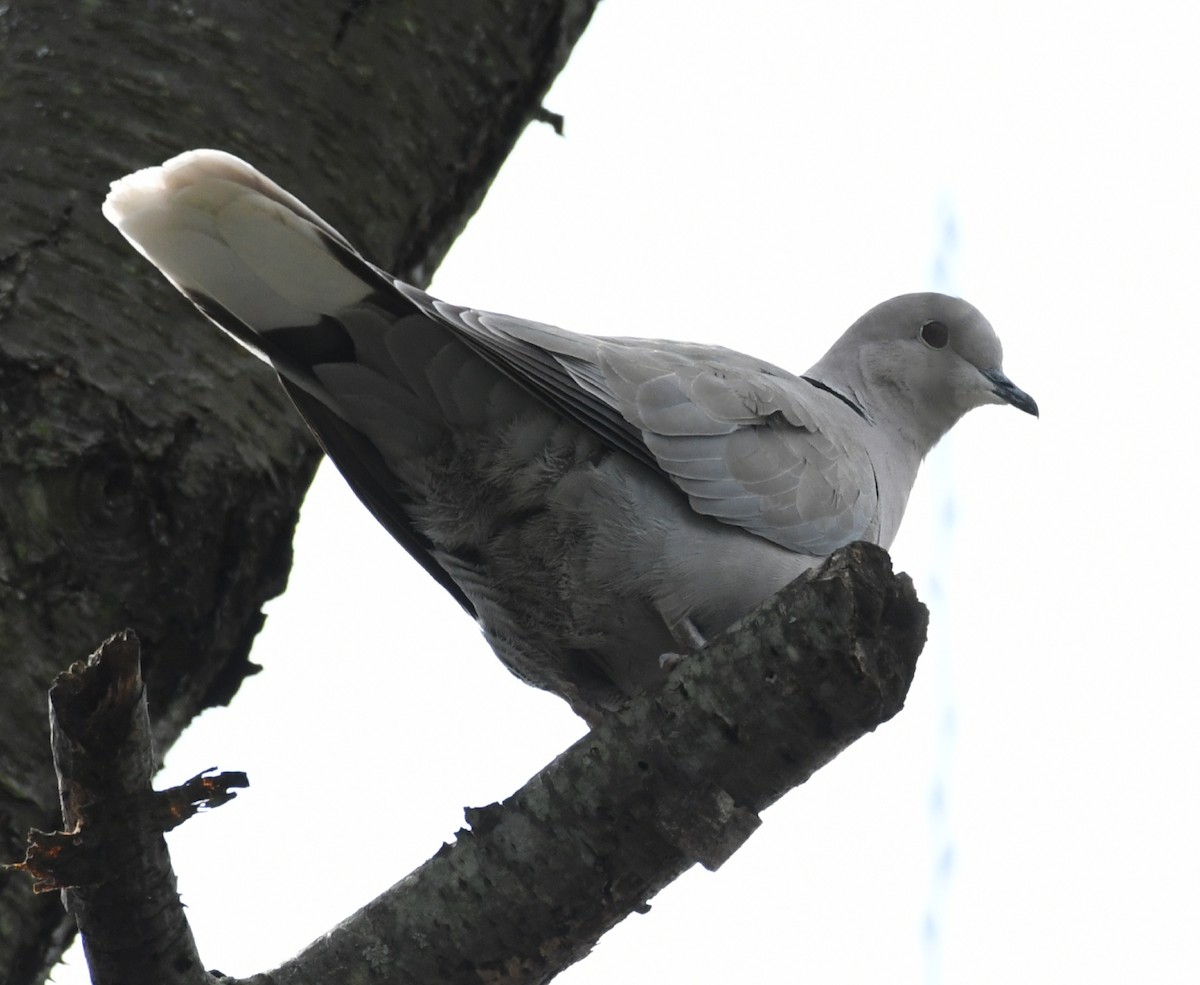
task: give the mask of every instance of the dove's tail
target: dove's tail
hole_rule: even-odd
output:
[[[408,307],[392,280],[362,258],[339,233],[304,204],[240,159],[219,150],[193,150],[115,181],[102,209],[107,219],[191,301],[230,335],[272,364],[285,377],[312,393],[312,365],[337,359],[346,339],[327,321],[369,297],[387,296],[389,307]]]
[[[362,258],[334,228],[295,198],[238,158],[214,150],[194,150],[116,181],[102,208],[105,216],[155,266],[211,320],[274,367],[294,403],[358,495],[384,525],[470,612],[473,606],[432,554],[428,539],[414,530],[408,513],[413,499],[421,499],[405,467],[428,445],[436,445],[447,426],[447,401],[440,400],[426,370],[439,357],[446,374],[479,360],[466,350],[420,291],[401,284]],[[391,451],[391,461],[384,460],[381,444]]]

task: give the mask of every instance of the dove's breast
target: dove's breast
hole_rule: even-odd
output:
[[[738,528],[696,513],[667,478],[604,444],[581,427],[534,406],[499,428],[457,434],[421,463],[426,497],[413,523],[432,546],[433,555],[470,599],[487,639],[511,670],[523,679],[566,696],[579,711],[618,705],[622,699],[662,680],[661,654],[690,648],[692,630],[709,639],[823,558],[798,554]]]

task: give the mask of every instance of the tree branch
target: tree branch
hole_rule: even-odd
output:
[[[504,803],[468,811],[469,829],[405,879],[284,965],[242,985],[278,985],[437,982],[443,985],[545,982],[589,952],[600,936],[631,912],[645,912],[648,899],[697,861],[714,870],[759,826],[758,813],[902,707],[925,636],[927,615],[906,575],[893,575],[886,551],[858,543],[835,554],[823,568],[799,579],[675,671],[663,693],[642,697],[570,748]],[[359,851],[369,852],[386,830],[362,834]]]
[[[759,812],[902,707],[925,637],[927,615],[906,575],[893,575],[886,551],[856,543],[789,586],[674,671],[662,693],[640,697],[562,754],[504,803],[466,811],[470,828],[409,876],[281,967],[241,985],[436,981],[448,985],[545,982],[589,952],[600,936],[697,862],[716,870],[759,827]],[[162,834],[205,806],[218,806],[246,783],[243,775],[201,776],[162,794],[150,790],[154,759],[136,638],[129,632],[111,638],[87,661],[60,675],[51,691],[52,733],[66,832],[34,835],[24,868],[46,889],[59,888],[84,937],[85,951],[95,985],[209,985],[185,918]],[[346,842],[372,852],[375,833]]]
[[[35,879],[35,891],[62,890],[65,907],[78,923],[94,985],[199,985],[210,981],[202,966],[178,896],[163,832],[178,826],[202,808],[219,806],[236,796],[232,788],[247,786],[244,774],[198,775],[179,787],[156,793],[151,787],[155,759],[137,638],[130,630],[111,637],[92,656],[61,673],[50,690],[51,736],[65,828],[57,833],[32,832],[25,862],[10,868],[25,870]]]

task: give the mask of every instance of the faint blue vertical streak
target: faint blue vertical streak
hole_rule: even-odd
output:
[[[929,603],[934,622],[931,645],[922,657],[927,674],[932,669],[935,709],[935,731],[931,783],[929,791],[930,879],[923,931],[926,985],[940,985],[946,916],[954,865],[954,848],[951,820],[951,783],[956,730],[956,717],[952,673],[952,583],[955,510],[952,437],[948,436],[927,462],[934,515],[933,520],[932,576],[929,587]],[[951,294],[958,294],[954,269],[958,256],[958,230],[952,201],[944,200],[940,203],[938,241],[930,277],[935,290]]]

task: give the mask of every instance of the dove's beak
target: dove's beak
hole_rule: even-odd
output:
[[[1019,388],[999,369],[984,371],[983,375],[993,384],[993,393],[1006,402],[1021,410],[1039,418],[1039,411],[1036,401],[1028,394]]]

